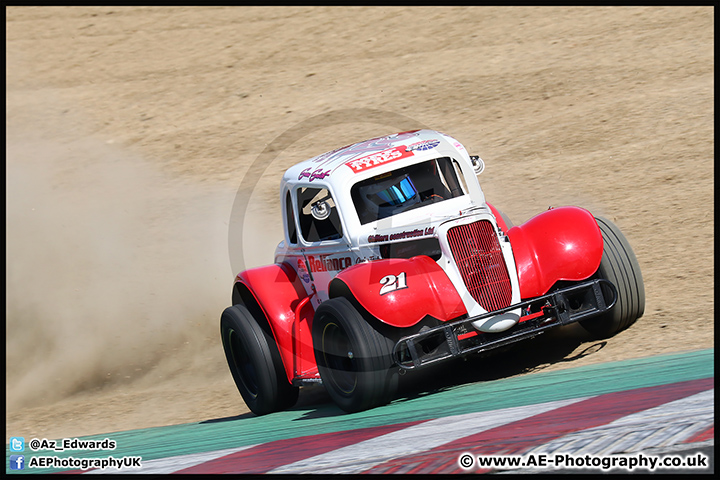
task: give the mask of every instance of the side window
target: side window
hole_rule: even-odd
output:
[[[288,190],[286,197],[286,221],[289,240],[290,244],[297,244],[297,233],[296,224],[295,224],[293,207],[290,193]]]
[[[468,192],[467,185],[460,166],[457,160],[446,157],[437,160],[444,178],[444,182],[452,193],[453,197],[460,196]]]
[[[338,211],[330,193],[327,189],[323,188],[300,187],[297,191],[298,209],[298,216],[300,228],[302,236],[306,241],[311,243],[326,240],[333,240],[342,238],[343,233]]]

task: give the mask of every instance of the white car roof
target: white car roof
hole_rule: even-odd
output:
[[[432,130],[422,129],[375,138],[343,147],[317,156],[295,165],[287,170],[282,179],[281,192],[296,185],[330,188],[335,191],[349,190],[350,186],[360,180],[408,165],[435,158],[448,156],[464,162],[472,169],[468,153],[458,141],[442,133]]]

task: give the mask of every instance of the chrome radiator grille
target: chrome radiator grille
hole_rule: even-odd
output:
[[[483,220],[472,223],[458,226],[449,229],[447,236],[449,245],[454,259],[463,280],[468,290],[477,303],[488,311],[496,310],[510,305],[512,296],[512,287],[498,238],[490,222]]]

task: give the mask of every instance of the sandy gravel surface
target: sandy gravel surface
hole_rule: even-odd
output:
[[[489,362],[468,381],[712,347],[714,338],[714,20],[712,7],[624,8],[475,8],[401,7],[306,8],[10,7],[6,9],[7,297],[7,435],[64,437],[228,417],[247,412],[225,365],[218,329],[220,311],[229,303],[233,269],[229,260],[228,231],[234,197],[247,173],[254,187],[246,222],[243,255],[247,267],[268,264],[281,234],[277,190],[281,173],[296,162],[354,141],[424,126],[452,135],[488,164],[480,179],[488,199],[518,224],[550,206],[581,205],[616,222],[631,242],[643,270],[647,295],[646,314],[632,328],[605,342],[592,341],[574,330]],[[301,393],[303,406],[328,401],[320,391]],[[274,161],[250,169],[267,147]]]

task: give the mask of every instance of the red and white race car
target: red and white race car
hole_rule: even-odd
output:
[[[644,287],[639,265],[630,246],[616,225],[581,208],[572,206],[550,209],[515,227],[504,215],[486,201],[477,177],[485,165],[479,157],[470,155],[458,141],[434,130],[416,130],[367,140],[320,155],[287,169],[280,186],[285,239],[277,246],[274,264],[240,272],[235,279],[231,304],[221,315],[222,342],[233,378],[248,407],[258,415],[289,408],[296,403],[300,386],[321,382],[334,402],[345,411],[354,412],[385,404],[395,396],[399,374],[450,358],[483,352],[537,335],[550,328],[577,322],[596,336],[608,337],[626,328],[644,313]]]

